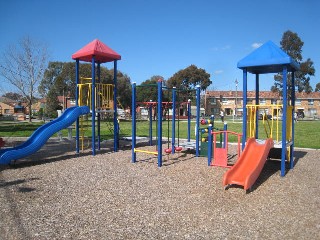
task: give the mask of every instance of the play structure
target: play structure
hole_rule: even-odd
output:
[[[243,127],[242,146],[243,152],[236,163],[230,170],[225,173],[223,180],[223,186],[229,186],[234,184],[243,186],[245,190],[249,190],[258,177],[266,160],[271,152],[279,152],[279,157],[281,160],[281,176],[284,176],[286,171],[286,158],[289,162],[290,170],[294,167],[293,155],[294,153],[294,124],[292,123],[295,109],[295,99],[294,76],[295,71],[299,70],[299,66],[295,61],[272,42],[269,41],[238,62],[238,68],[243,69]],[[267,118],[262,120],[266,134],[267,139],[259,140],[259,128],[258,111],[266,108],[267,105],[259,104],[259,75],[267,73],[278,73],[282,71],[283,82],[282,104],[278,104],[272,105],[272,120]],[[255,85],[256,92],[255,105],[247,104],[247,72],[255,74]],[[287,80],[288,72],[292,72],[289,86]],[[281,116],[281,121],[278,120]]]
[[[216,166],[228,168],[232,166],[228,164],[229,156],[228,152],[229,142],[229,136],[236,135],[237,143],[237,158],[239,158],[241,153],[241,148],[240,146],[242,134],[227,130],[227,124],[225,121],[223,129],[219,129],[214,126],[214,117],[213,115],[208,119],[203,119],[200,121],[201,125],[209,124],[208,126],[203,128],[198,128],[201,136],[201,150],[202,156],[208,156],[208,166]],[[207,137],[203,137],[204,134]]]
[[[120,55],[99,40],[95,39],[72,55],[72,59],[76,60],[76,82],[77,86],[76,95],[76,106],[88,106],[92,117],[91,124],[91,139],[92,155],[96,155],[96,149],[100,150],[100,121],[101,113],[109,112],[113,113],[114,147],[114,151],[118,151],[119,143],[119,126],[117,118],[117,61],[121,59]],[[114,75],[113,80],[113,84],[106,84],[101,82],[100,69],[101,63],[113,62]],[[79,73],[80,61],[89,62],[92,64],[92,74],[91,78],[80,78]],[[80,136],[81,134],[82,147],[84,136],[80,132],[82,119],[76,119],[76,150],[79,154],[80,146]]]
[[[190,142],[191,109],[191,101],[183,103],[180,102],[179,104],[187,104],[188,118],[188,125],[187,142],[181,143],[180,138],[179,119],[178,119],[178,142],[176,142],[176,105],[177,107],[176,95],[177,91],[182,91],[182,90],[175,88],[170,89],[164,86],[163,86],[161,78],[156,85],[146,85],[136,86],[136,82],[132,84],[132,152],[132,162],[135,163],[136,161],[136,154],[140,152],[146,153],[148,154],[157,155],[158,163],[158,167],[162,167],[162,158],[163,154],[174,154],[177,150],[178,152],[185,148],[196,148],[196,154],[199,155],[199,135],[200,134],[196,133],[196,144]],[[136,97],[136,92],[138,87],[157,87],[157,102],[149,101],[151,102],[145,102],[149,109],[149,144],[152,145],[152,106],[156,107],[157,119],[157,137],[156,135],[157,143],[155,151],[150,151],[142,150],[136,147],[137,143],[137,139],[136,127],[137,123],[136,118],[136,112],[135,110],[137,106]],[[171,145],[169,137],[169,131],[167,134],[167,143],[168,145],[166,149],[162,150],[163,136],[162,126],[163,118],[163,111],[165,107],[168,111],[170,106],[172,110]],[[197,86],[196,91],[197,100],[197,114],[196,125],[199,126],[200,119],[199,118],[200,113],[198,109],[200,109],[200,86]],[[164,89],[172,92],[172,102],[163,102],[162,99]],[[168,115],[168,132],[169,130],[169,113]],[[179,113],[178,114],[178,118],[179,118]]]
[[[43,125],[36,130],[27,141],[17,147],[4,149],[0,150],[0,164],[8,164],[12,161],[25,157],[39,150],[47,141],[52,135],[71,125],[76,121],[76,150],[79,154],[80,144],[79,145],[80,136],[80,132],[84,133],[84,124],[82,116],[91,113],[92,118],[91,123],[92,131],[92,154],[95,155],[97,140],[98,144],[97,148],[100,149],[100,114],[103,112],[111,112],[114,116],[113,122],[114,126],[114,151],[118,151],[119,135],[119,129],[117,117],[117,61],[122,57],[103,43],[96,39],[72,55],[72,57],[76,62],[76,82],[77,86],[76,93],[76,106],[68,108],[60,117],[48,123]],[[114,75],[113,84],[105,84],[100,82],[100,65],[107,62],[114,62]],[[79,61],[92,62],[92,78],[79,78]],[[83,133],[82,135],[82,148],[83,146]],[[97,131],[96,128],[96,117],[97,119]],[[96,132],[98,137],[96,140]]]
[[[19,159],[30,155],[34,153],[40,149],[47,141],[52,135],[74,123],[78,118],[80,116],[89,113],[89,109],[86,105],[82,107],[73,107],[69,108],[58,118],[39,127],[30,137],[27,141],[17,147],[0,150],[0,164],[10,164],[11,161]]]

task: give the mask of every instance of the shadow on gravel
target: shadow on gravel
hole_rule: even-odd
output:
[[[57,141],[48,142],[37,152],[25,158],[19,159],[11,162],[10,166],[14,168],[22,168],[34,166],[44,164],[61,161],[79,157],[92,155],[91,148],[86,148],[85,152],[76,153],[75,142],[65,140],[61,142]],[[105,153],[111,151],[108,149],[96,150],[96,155]]]
[[[275,174],[275,173],[280,172],[281,168],[281,160],[267,160],[265,164],[260,175],[255,183],[252,187],[250,192],[254,191],[255,190],[261,185],[268,180],[268,178]],[[298,162],[307,155],[307,152],[302,150],[295,150],[294,153],[294,166],[297,165]],[[286,162],[286,169],[285,174],[287,174],[290,170],[290,166],[289,162]]]
[[[7,182],[4,180],[0,180],[0,188],[4,188],[6,187],[13,186],[21,184],[32,181],[39,180],[39,178],[31,178],[27,179],[20,179],[12,181]]]

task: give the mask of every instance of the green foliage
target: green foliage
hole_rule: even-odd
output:
[[[142,87],[137,88],[137,97],[136,101],[139,102],[147,102],[151,100],[155,102],[156,102],[158,98],[157,87],[158,80],[160,79],[164,80],[162,79],[164,78],[158,75],[154,75],[156,76],[153,76],[149,79],[141,83],[141,85]],[[163,101],[166,101],[166,99],[163,99]]]
[[[317,83],[315,88],[315,92],[320,92],[320,82],[318,83]]]
[[[131,107],[131,99],[132,89],[129,76],[126,75],[119,71],[117,73],[117,95],[119,100],[121,104],[124,108]],[[113,76],[113,69],[109,70],[110,76]]]
[[[283,50],[291,57],[300,64],[300,71],[295,71],[295,86],[297,86],[299,92],[303,91],[308,93],[312,92],[312,88],[310,84],[310,76],[315,76],[315,70],[313,61],[309,57],[306,61],[302,61],[303,57],[302,56],[302,49],[304,42],[300,38],[297,33],[294,33],[290,31],[286,31],[283,35],[280,43]],[[279,73],[274,76],[275,83],[274,81],[274,86],[272,86],[271,91],[279,91],[281,94],[283,87],[283,78],[282,73]],[[287,85],[291,88],[291,73],[289,73],[287,77]]]
[[[46,110],[51,113],[58,107],[58,102],[56,97],[60,95],[60,96],[65,95],[71,98],[75,98],[76,82],[75,70],[76,62],[50,62],[47,69],[46,69],[44,77],[39,87],[39,91],[43,97],[46,97],[48,105]],[[131,89],[130,78],[126,75],[118,71],[117,79],[118,81],[118,92],[119,100],[124,107],[131,106]],[[101,82],[101,83],[112,84],[113,82],[113,69],[109,70],[106,67],[100,66],[100,80],[98,77],[98,67],[95,68],[95,75],[96,83]],[[89,63],[79,64],[79,77],[92,78],[92,65]]]
[[[190,65],[190,66],[184,69],[179,71],[172,76],[172,77],[168,79],[167,83],[166,83],[169,88],[174,87],[181,88],[185,90],[191,90],[195,89],[197,85],[200,85],[201,90],[205,90],[212,82],[210,79],[210,74],[207,73],[204,69],[198,68],[198,67],[194,65]]]

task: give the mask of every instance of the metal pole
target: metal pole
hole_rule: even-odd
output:
[[[243,121],[242,132],[243,136],[242,141],[242,151],[245,147],[245,146],[247,135],[247,107],[246,109],[247,101],[247,69],[243,69]]]
[[[200,85],[197,85],[196,88],[196,132],[195,130],[196,136],[196,157],[199,157],[199,131],[200,115]]]
[[[259,74],[256,74],[256,87],[255,98],[256,104],[254,105],[259,105]],[[255,125],[256,127],[255,138],[258,139],[259,121],[258,122],[259,116],[258,117],[259,113],[259,107],[257,108],[255,108],[256,114]]]
[[[292,110],[292,141],[292,145],[290,147],[290,169],[293,169],[294,165],[293,159],[294,149],[294,141],[295,135],[294,133],[295,127],[293,119],[294,119],[295,107],[295,94],[294,77],[295,79],[294,74],[295,73],[293,70],[291,76],[292,76],[291,83],[292,88],[291,95],[291,101],[293,109]]]
[[[191,101],[192,100],[188,99],[188,106],[187,104],[188,108],[188,128],[187,137],[187,141],[190,142],[191,134]]]
[[[114,126],[114,151],[116,152],[118,151],[119,143],[119,128],[117,118],[117,60],[114,60],[114,99],[113,97],[114,104],[113,102],[114,108],[114,120],[113,118]]]
[[[79,59],[77,59],[76,62],[76,97],[75,102],[76,100],[76,106],[79,106],[79,102],[78,104],[79,98],[79,84],[78,86],[79,82]],[[79,153],[79,116],[76,121],[76,153]]]
[[[158,134],[157,132],[158,138],[158,144],[157,142],[158,148],[158,167],[161,167],[162,165],[162,81],[163,80],[159,79],[157,85],[158,83],[158,114],[157,112],[158,118]]]
[[[96,100],[99,104],[97,104],[98,108],[97,119],[98,120],[97,123],[98,142],[98,150],[100,150],[101,137],[100,124],[100,119],[101,121],[100,115],[101,105],[100,96],[98,96]],[[100,63],[98,63],[97,67],[98,83],[101,83],[100,72]]]
[[[91,93],[91,99],[92,117],[92,154],[94,157],[95,153],[95,58],[93,55],[92,60],[92,76]]]
[[[213,143],[212,138],[212,124],[209,124],[208,131],[208,166],[212,165],[211,164],[212,156],[212,145],[216,143]]]
[[[152,104],[152,100],[150,100],[149,109],[149,145],[152,146],[152,109],[153,105]]]
[[[287,109],[287,67],[285,66],[283,66],[283,103],[282,122],[282,142],[281,161],[281,175],[282,177],[285,176],[285,165],[286,147],[286,133],[287,115],[286,117]]]
[[[173,87],[172,92],[172,154],[176,153],[175,152],[175,121],[176,105],[176,87]],[[169,122],[169,117],[168,120]]]
[[[136,146],[136,84],[134,81],[132,84],[132,105],[131,109],[132,113],[132,163],[135,163],[136,161],[136,154],[134,150]]]

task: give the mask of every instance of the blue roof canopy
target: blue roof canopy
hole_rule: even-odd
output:
[[[295,61],[275,44],[271,41],[268,41],[260,47],[255,50],[244,58],[238,62],[237,67],[241,69],[247,69],[248,72],[256,74],[271,73],[275,73],[282,72],[284,66],[287,66],[287,71],[292,71],[299,70],[300,68],[299,64]]]

